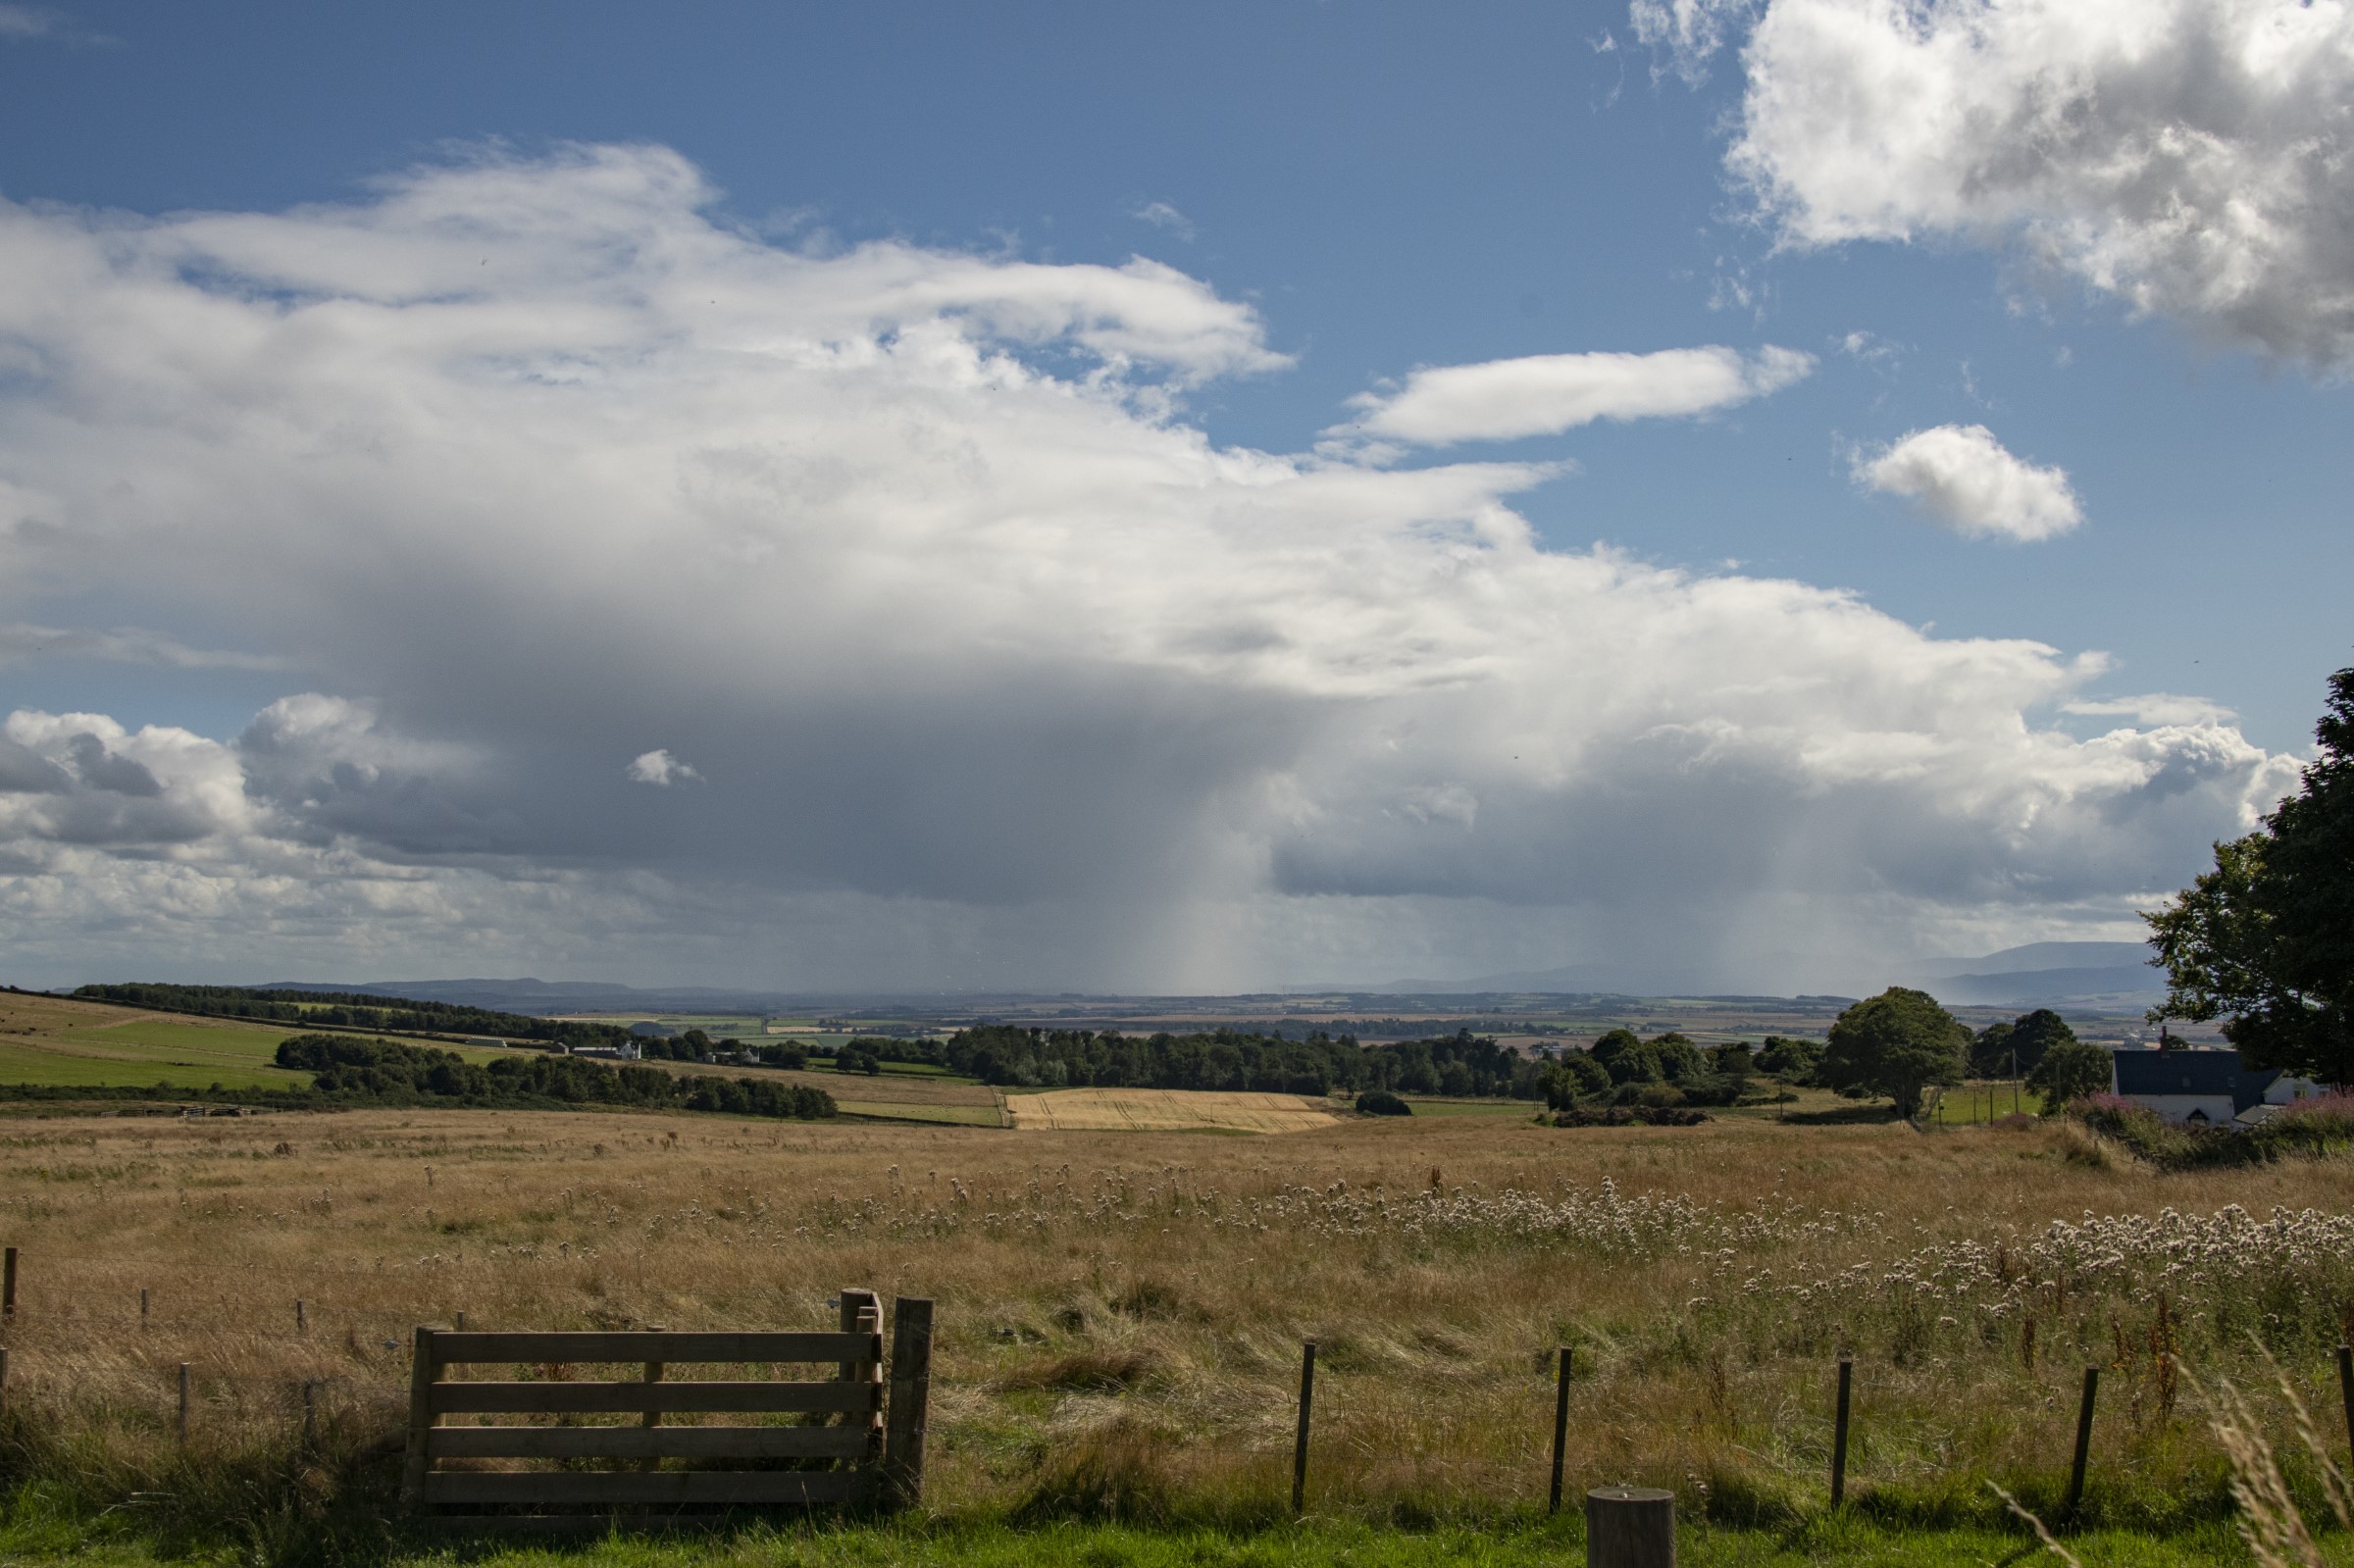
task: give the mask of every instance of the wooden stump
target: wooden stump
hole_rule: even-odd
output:
[[[1616,1487],[1592,1490],[1585,1495],[1588,1568],[1675,1568],[1674,1493],[1661,1489]]]

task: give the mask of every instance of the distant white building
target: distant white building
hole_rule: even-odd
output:
[[[610,1060],[637,1061],[640,1059],[640,1049],[634,1041],[611,1045],[570,1045],[562,1047],[564,1053],[582,1057]]]
[[[2195,1128],[2254,1123],[2300,1099],[2325,1093],[2324,1087],[2280,1069],[2248,1069],[2237,1050],[2178,1050],[2114,1049],[2112,1090],[2121,1097],[2151,1108],[2164,1122]]]

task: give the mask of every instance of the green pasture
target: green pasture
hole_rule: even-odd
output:
[[[179,1088],[308,1088],[313,1075],[272,1066],[278,1044],[302,1030],[282,1024],[247,1027],[143,1020],[117,1025],[61,1028],[37,1037],[0,1039],[0,1085],[80,1087],[150,1087],[164,1083]],[[486,1061],[507,1053],[487,1048],[465,1048],[428,1041],[420,1043],[458,1050],[472,1060]]]
[[[1030,1526],[951,1521],[754,1523],[707,1534],[616,1536],[559,1543],[486,1534],[413,1538],[367,1534],[339,1543],[332,1560],[368,1568],[1573,1568],[1584,1561],[1582,1527],[1572,1513],[1552,1522],[1477,1527],[1394,1528],[1321,1519],[1237,1530],[1066,1522]],[[1679,1530],[1678,1562],[1688,1568],[2021,1568],[2057,1563],[2023,1529],[1904,1527],[1850,1513],[1777,1528],[1743,1529],[1688,1524]],[[0,1561],[98,1568],[156,1568],[166,1562],[195,1568],[315,1560],[299,1548],[275,1550],[268,1538],[216,1544],[160,1540],[137,1509],[91,1520],[44,1508],[37,1496],[22,1495],[0,1520]],[[2253,1561],[2237,1536],[2220,1524],[2175,1536],[2101,1531],[2071,1535],[2064,1543],[2086,1568],[2206,1568]],[[2346,1536],[2332,1532],[2320,1543],[2325,1562],[2354,1564]]]
[[[1972,1082],[1943,1089],[1925,1122],[1933,1126],[1957,1126],[1981,1125],[2019,1111],[2031,1116],[2040,1114],[2041,1098],[2017,1082]]]
[[[300,1087],[308,1085],[310,1075],[280,1070],[270,1065],[279,1042],[299,1031],[282,1026],[226,1027],[160,1021],[143,1021],[105,1027],[67,1028],[43,1037],[0,1041],[0,1083],[67,1087],[148,1087],[167,1082],[177,1087],[203,1088],[217,1082],[227,1087]]]

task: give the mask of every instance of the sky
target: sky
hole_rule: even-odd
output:
[[[368,980],[487,975],[808,989],[1216,991],[1557,968],[1660,989],[1860,992],[1933,958],[2047,939],[2119,939],[2295,784],[2329,672],[2352,662],[2354,15],[2333,0],[1686,0],[1446,7],[1284,3],[1182,6],[0,5],[0,980]]]

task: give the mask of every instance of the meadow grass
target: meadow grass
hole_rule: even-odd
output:
[[[24,1491],[0,1551],[45,1528],[122,1551],[245,1546],[267,1560],[406,1551],[381,1531],[415,1323],[519,1328],[825,1328],[841,1285],[939,1300],[926,1520],[757,1547],[775,1561],[860,1552],[1040,1555],[1146,1563],[1194,1550],[1367,1563],[1398,1529],[1433,1555],[1494,1562],[1559,1548],[1558,1527],[1541,1527],[1558,1345],[1575,1348],[1567,1484],[1663,1484],[1697,1526],[1690,1561],[1994,1561],[2021,1543],[1987,1481],[2056,1512],[2084,1365],[2105,1368],[2090,1488],[2076,1527],[2126,1563],[2228,1559],[2229,1473],[2185,1369],[2266,1388],[2265,1344],[2317,1409],[2335,1409],[2329,1353],[2354,1312],[2354,1234],[2344,1163],[2312,1160],[2161,1175],[2068,1126],[1919,1133],[1901,1124],[1724,1120],[1695,1129],[1555,1130],[1509,1117],[1370,1118],[1271,1138],[747,1122],[682,1116],[426,1111],[267,1115],[230,1124],[75,1118],[14,1121],[0,1138],[0,1240],[24,1248],[24,1311],[12,1326],[0,1480]],[[1299,1344],[1319,1340],[1319,1391],[1305,1534],[1285,1522]],[[1858,1362],[1849,1514],[1823,1519],[1834,1355]],[[188,1451],[172,1442],[173,1369],[193,1365],[198,1398]],[[301,1446],[298,1387],[321,1384],[321,1434]],[[2314,1478],[2291,1463],[2289,1489],[2310,1501]],[[2291,1455],[2280,1408],[2257,1410]]]
[[[1558,1568],[1583,1550],[1582,1525],[1567,1514],[1558,1521],[1410,1530],[1316,1517],[1254,1530],[1151,1528],[1073,1521],[1019,1526],[1000,1521],[753,1522],[705,1534],[666,1537],[616,1535],[552,1545],[482,1536],[437,1540],[389,1534],[347,1557],[394,1568],[524,1568],[546,1563],[572,1568]],[[1679,1562],[1690,1568],[1792,1568],[1801,1563],[1846,1568],[1986,1568],[1992,1564],[2052,1563],[2022,1528],[1896,1529],[1855,1514],[1773,1529],[1686,1526],[1679,1531]],[[35,1495],[0,1513],[0,1556],[11,1562],[72,1563],[84,1568],[135,1568],[166,1561],[242,1567],[255,1559],[251,1544],[164,1543],[130,1526],[110,1527],[47,1511]],[[2200,1568],[2252,1561],[2228,1528],[2210,1525],[2170,1536],[2110,1530],[2076,1533],[2066,1543],[2089,1568]],[[2326,1561],[2354,1562],[2343,1536],[2324,1543]]]

